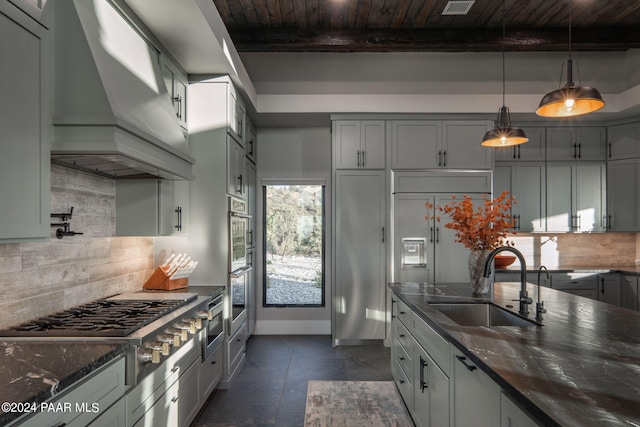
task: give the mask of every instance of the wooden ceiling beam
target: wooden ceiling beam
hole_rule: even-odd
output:
[[[238,52],[377,52],[400,51],[467,52],[501,51],[503,47],[502,29],[408,29],[344,30],[299,28],[295,29],[286,28],[261,30],[260,29],[230,29],[230,34]],[[640,32],[634,27],[618,27],[614,28],[572,28],[572,51],[625,51],[632,48],[640,48]],[[536,29],[508,29],[505,44],[505,51],[568,51],[568,28]]]

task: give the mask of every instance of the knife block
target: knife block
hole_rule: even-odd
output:
[[[178,279],[171,280],[164,270],[159,266],[158,266],[154,272],[150,277],[145,283],[143,287],[144,289],[155,290],[173,290],[180,289],[184,288],[188,286],[188,278],[186,277]]]

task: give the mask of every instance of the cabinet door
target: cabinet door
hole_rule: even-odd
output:
[[[239,197],[244,198],[246,194],[246,187],[247,183],[244,168],[245,170],[245,161],[244,150],[236,140],[227,134],[227,193]]]
[[[545,231],[546,227],[546,179],[545,164],[540,162],[524,162],[516,165],[513,177],[515,183],[513,195],[518,203],[515,206],[514,210],[517,217],[517,231],[523,232],[540,231]]]
[[[452,411],[454,415],[453,426],[467,427],[471,426],[478,427],[494,427],[500,425],[500,395],[501,391],[498,385],[465,356],[457,350],[452,352],[452,399],[451,403],[453,406]]]
[[[3,184],[0,190],[0,239],[42,239],[50,237],[50,134],[47,84],[48,66],[48,32],[33,20],[8,3],[3,2],[0,12],[0,55],[2,62],[0,69],[0,91],[6,101],[0,107],[0,128],[2,132],[2,142],[0,146],[0,180]]]
[[[579,162],[574,167],[574,187],[573,194],[575,194],[574,215],[575,215],[574,226],[576,231],[581,232],[605,231],[606,218],[606,166],[605,162]]]
[[[506,191],[515,197],[517,196],[515,190],[515,168],[517,167],[515,163],[496,163],[493,170],[493,197],[495,197]],[[515,215],[515,208],[512,206],[511,212],[511,216]]]
[[[200,407],[200,396],[198,384],[198,379],[200,363],[200,358],[198,358],[186,371],[182,373],[178,381],[179,392],[178,409],[178,426],[188,426],[195,418]]]
[[[514,147],[516,152],[516,160],[527,161],[546,161],[546,133],[545,128],[537,128],[523,128],[529,140],[527,143],[521,144]]]
[[[640,159],[633,159],[609,161],[608,166],[607,194],[608,200],[607,228],[612,231],[640,231],[640,197],[639,193],[640,185]]]
[[[247,235],[247,247],[255,247],[256,243],[256,167],[248,160],[245,164],[246,180],[247,212],[251,217],[248,222]]]
[[[570,127],[548,127],[546,131],[546,138],[547,160],[555,161],[568,160],[572,160],[576,159],[577,147],[574,140],[574,129]]]
[[[638,310],[638,277],[630,275],[622,275],[620,279],[621,291],[621,306],[633,310]]]
[[[385,169],[385,121],[361,121],[361,148],[362,152],[361,157],[361,167],[369,169]]]
[[[493,164],[493,149],[480,145],[483,136],[491,127],[491,121],[443,121],[442,125],[443,133],[443,166],[449,168],[491,169]]]
[[[546,180],[548,184],[546,191],[547,197],[546,215],[547,225],[547,231],[554,232],[564,232],[573,231],[577,221],[574,221],[574,210],[575,198],[572,191],[573,181],[573,164],[560,162],[548,162],[546,166]]]
[[[413,419],[418,427],[426,427],[449,426],[449,379],[442,371],[429,355],[420,345],[416,345],[414,359],[415,364],[413,385],[414,389]]]
[[[181,426],[179,419],[179,413],[178,402],[181,400],[179,394],[179,382],[174,382],[160,398],[132,427],[142,427],[158,425],[175,426]]]
[[[355,169],[360,167],[360,122],[355,120],[350,120],[346,121],[333,121],[333,140],[334,165],[336,169]]]
[[[437,121],[421,121],[401,120],[403,121],[392,121],[392,169],[427,169],[440,167],[442,163],[441,159],[442,155],[440,148],[441,132],[441,122]]]
[[[599,277],[599,295],[598,299],[603,302],[614,305],[619,306],[621,305],[621,288],[618,274],[601,274]]]
[[[640,156],[640,123],[633,123],[609,127],[609,136],[608,159],[625,159]]]
[[[575,142],[577,145],[576,159],[584,161],[593,160],[606,160],[606,128],[602,127],[579,127],[575,129]]]
[[[503,392],[501,395],[501,420],[500,427],[535,427],[539,424],[536,422],[527,414],[521,409],[509,398]]]
[[[256,128],[247,116],[245,121],[246,129],[246,142],[245,146],[246,154],[247,158],[253,162],[254,164],[257,163],[257,135]]]
[[[335,272],[336,280],[336,322],[335,329],[336,339],[383,339],[385,335],[384,313],[385,309],[385,249],[384,237],[385,215],[385,171],[341,171],[336,174],[335,188],[336,192],[336,231]]]

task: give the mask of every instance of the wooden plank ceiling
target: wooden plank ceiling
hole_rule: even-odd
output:
[[[571,50],[620,51],[640,47],[640,0],[573,0],[570,7],[569,0],[505,0],[506,40],[502,39],[502,0],[476,0],[466,15],[442,15],[449,0],[213,0],[239,52],[294,52],[315,51],[338,52],[371,51],[495,51],[504,49],[510,51],[563,51],[569,48],[569,11],[571,6]]]

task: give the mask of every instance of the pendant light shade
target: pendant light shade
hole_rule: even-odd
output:
[[[485,133],[481,145],[489,147],[505,147],[518,145],[527,142],[528,138],[523,130],[519,128],[511,126],[508,107],[503,105],[500,109],[498,114],[497,127]]]
[[[509,109],[505,105],[505,26],[505,0],[503,0],[503,38],[502,61],[502,92],[503,104],[499,111],[497,121],[497,127],[485,133],[481,145],[489,147],[506,147],[518,145],[527,142],[528,138],[523,130],[519,128],[512,127],[509,114]]]
[[[569,0],[569,59],[567,62],[567,81],[565,86],[546,94],[542,99],[536,112],[539,116],[548,117],[569,117],[582,115],[597,111],[604,107],[605,103],[601,95],[598,90],[592,87],[582,86],[580,82],[576,85],[573,81],[573,61],[571,58],[571,0]],[[560,79],[562,82],[562,72]]]

